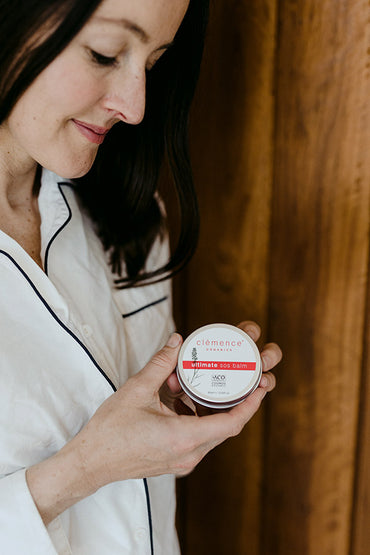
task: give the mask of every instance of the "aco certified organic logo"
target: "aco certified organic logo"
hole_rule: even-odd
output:
[[[226,387],[226,378],[225,374],[213,374],[212,377],[212,386],[215,387]]]

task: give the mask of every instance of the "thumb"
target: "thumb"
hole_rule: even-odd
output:
[[[176,366],[179,352],[182,341],[182,336],[174,332],[169,338],[165,346],[153,356],[140,373],[144,380],[147,386],[156,391],[158,391],[170,374],[172,373]]]

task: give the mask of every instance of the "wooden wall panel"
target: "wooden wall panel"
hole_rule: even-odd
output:
[[[320,1],[312,0],[298,1],[280,0],[279,5],[279,46],[277,54],[277,87],[274,188],[271,250],[270,329],[285,351],[279,387],[270,404],[266,476],[264,503],[267,533],[261,552],[274,555],[305,554],[348,554],[350,549],[353,489],[355,474],[356,451],[368,269],[370,146],[370,125],[368,63],[368,36],[369,3],[362,0]]]
[[[272,177],[272,162],[273,102],[272,89],[275,34],[275,2],[246,0],[216,0],[212,6],[207,48],[200,85],[192,116],[192,146],[195,175],[202,214],[202,225],[199,249],[187,272],[185,290],[183,280],[178,287],[177,297],[183,304],[177,320],[183,324],[183,331],[190,332],[198,326],[217,321],[235,323],[251,317],[263,324],[267,315],[269,231]],[[260,500],[262,473],[262,419],[261,414],[240,438],[229,442],[212,453],[188,479],[180,481],[181,531],[185,553],[199,555],[241,553],[257,554],[259,547]]]
[[[212,3],[212,14],[203,71],[192,117],[193,158],[202,214],[202,231],[198,253],[177,284],[177,319],[184,334],[203,324],[216,321],[236,322],[253,317],[265,327],[264,337],[278,341],[284,350],[284,360],[277,371],[279,385],[259,414],[239,437],[212,452],[192,475],[180,481],[179,520],[184,555],[368,555],[370,542],[369,512],[370,508],[370,278],[369,273],[370,229],[370,0],[217,0]]]

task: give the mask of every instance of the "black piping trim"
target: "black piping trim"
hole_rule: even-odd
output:
[[[61,185],[65,185],[72,186],[70,183],[66,182],[59,182],[58,185],[59,190],[68,210],[68,216],[66,220],[54,234],[50,240],[47,246],[45,253],[44,268],[46,275],[48,275],[48,258],[49,252],[51,245],[57,236],[67,225],[70,221],[72,217],[72,212],[69,205],[64,193],[62,190]]]
[[[150,536],[151,551],[151,555],[154,555],[153,531],[152,517],[150,501],[149,489],[148,485],[147,480],[146,478],[143,479],[145,491],[147,503],[148,515],[149,526]]]
[[[26,273],[10,254],[0,249],[0,254],[2,254],[10,260],[16,267],[26,280],[33,290],[37,296],[51,315],[66,332],[76,341],[85,352],[101,374],[108,382],[114,391],[118,390],[117,389],[113,382],[110,379],[96,361],[93,356],[87,348],[75,334],[61,321],[38,290],[35,285]]]
[[[146,309],[156,305],[168,299],[168,296],[165,296],[140,308],[133,311],[129,313],[123,314],[122,313],[122,318],[127,318],[136,314]]]

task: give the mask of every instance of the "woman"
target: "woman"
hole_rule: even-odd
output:
[[[0,414],[0,551],[8,554],[52,554],[179,553],[174,523],[174,476],[189,473],[207,452],[228,437],[237,434],[256,411],[264,395],[274,387],[274,377],[269,371],[281,357],[279,347],[269,343],[262,352],[265,374],[258,389],[247,400],[233,410],[200,418],[189,411],[187,399],[182,395],[174,373],[181,337],[173,331],[168,277],[181,268],[194,251],[198,219],[186,147],[186,121],[200,63],[207,9],[207,0],[11,0],[2,1],[1,55],[0,198],[1,363]],[[178,194],[183,224],[177,247],[169,260],[163,225],[163,212],[155,192],[164,152],[169,160]],[[258,326],[249,322],[240,325],[256,340],[259,335]]]

